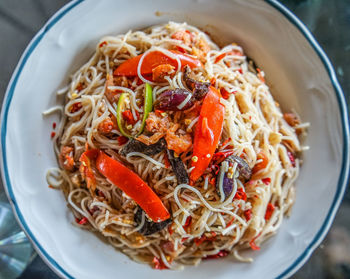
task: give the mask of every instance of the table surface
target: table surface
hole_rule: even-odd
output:
[[[350,0],[280,0],[284,4],[302,20],[314,35],[331,60],[335,68],[346,97],[348,104],[350,97],[350,19]],[[66,0],[0,0],[0,36],[1,40],[0,47],[0,101],[2,102],[9,80],[20,57],[26,46],[34,35],[57,10],[70,1]],[[347,192],[330,231],[324,241],[307,262],[293,277],[298,279],[305,278],[350,278],[350,193],[348,189]],[[25,270],[19,278],[58,278],[45,264],[41,259],[37,256]],[[4,186],[0,185],[0,193]]]

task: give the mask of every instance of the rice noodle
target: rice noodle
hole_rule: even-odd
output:
[[[43,115],[59,112],[62,118],[54,140],[54,149],[61,165],[60,169],[50,169],[47,173],[47,181],[51,185],[62,190],[74,215],[80,221],[79,227],[98,232],[115,247],[136,261],[153,265],[155,256],[166,268],[181,269],[184,264],[197,264],[208,255],[215,255],[222,250],[229,252],[236,260],[248,262],[252,260],[241,255],[242,250],[249,248],[252,241],[258,245],[277,232],[285,215],[289,213],[295,198],[294,185],[299,173],[300,161],[291,162],[291,151],[300,152],[309,148],[301,145],[294,130],[307,128],[309,123],[302,123],[293,128],[287,124],[280,109],[263,80],[264,73],[256,74],[248,70],[248,62],[241,47],[233,44],[220,49],[205,33],[190,25],[171,22],[164,25],[155,26],[144,31],[129,32],[124,35],[102,37],[93,57],[74,74],[70,84],[56,93],[66,97],[65,105],[48,109]],[[225,107],[225,121],[219,146],[220,152],[230,152],[244,159],[251,169],[264,161],[257,154],[264,153],[268,160],[266,167],[254,172],[250,181],[246,182],[239,176],[237,163],[231,166],[234,174],[232,191],[228,197],[224,195],[223,174],[230,168],[226,162],[221,165],[220,177],[214,177],[212,172],[207,170],[202,177],[192,185],[178,183],[172,168],[165,163],[165,152],[150,156],[137,152],[130,152],[125,158],[118,153],[124,144],[118,141],[121,132],[114,127],[108,135],[101,132],[101,125],[117,117],[116,113],[118,93],[115,100],[107,92],[126,92],[129,96],[126,101],[136,124],[130,131],[134,132],[140,129],[144,103],[143,94],[146,82],[153,85],[153,102],[165,90],[180,88],[185,89],[181,61],[170,49],[181,49],[193,55],[201,55],[201,45],[207,45],[210,50],[201,56],[203,68],[192,70],[193,78],[199,81],[211,81],[215,87],[229,92],[228,96],[223,96],[220,101]],[[136,203],[104,177],[92,166],[96,181],[96,191],[89,190],[79,171],[79,159],[86,147],[102,149],[109,155],[127,165],[145,181],[161,199],[172,215],[171,229],[165,229],[147,236],[140,235],[139,230],[145,225],[147,217],[143,214],[141,223],[135,223]],[[176,61],[177,65],[175,73],[166,75],[162,84],[145,79],[141,72],[145,58],[155,50]],[[137,76],[128,78],[126,84],[122,77],[107,86],[107,74],[111,75],[114,69],[127,60],[143,53],[137,65]],[[194,129],[199,119],[198,113],[176,131],[182,135],[190,134],[193,141]],[[63,168],[62,163],[65,158],[60,152],[67,146],[73,148],[74,167],[70,170]],[[192,146],[187,153],[180,155],[188,174],[192,170]],[[173,35],[191,32],[191,45],[182,40],[174,39]],[[274,205],[274,210],[268,220],[264,218],[269,204]],[[182,110],[193,95],[189,94],[177,108]],[[197,245],[195,242],[215,232],[216,236]],[[213,177],[219,181],[219,190],[215,188]],[[170,243],[174,248],[174,252],[169,252],[166,247]],[[169,113],[169,117],[178,117],[181,113]]]

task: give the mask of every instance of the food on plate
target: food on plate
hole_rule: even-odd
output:
[[[53,137],[59,164],[58,173],[48,175],[49,183],[53,176],[63,179],[58,186],[63,192],[79,227],[101,234],[115,247],[136,261],[146,263],[157,269],[177,269],[185,265],[197,265],[203,260],[230,256],[241,261],[252,261],[241,253],[246,249],[259,250],[263,241],[277,232],[285,215],[289,213],[295,198],[294,182],[298,177],[302,147],[298,137],[305,132],[305,126],[294,112],[283,113],[266,84],[264,72],[246,55],[241,47],[233,43],[220,49],[205,33],[190,25],[170,22],[164,25],[155,26],[142,31],[130,31],[123,35],[103,37],[97,45],[95,55],[73,75],[69,86],[59,92],[65,99],[62,120]]]

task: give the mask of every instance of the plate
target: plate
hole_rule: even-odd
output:
[[[26,49],[10,81],[2,108],[1,129],[1,163],[3,179],[8,196],[18,221],[42,258],[60,276],[66,278],[109,278],[126,276],[130,278],[193,278],[230,278],[234,276],[248,278],[285,278],[290,276],[305,262],[327,233],[346,188],[349,169],[349,136],[347,110],[343,95],[330,62],[308,30],[292,13],[276,1],[246,0],[224,0],[220,1],[200,0],[155,0],[151,1],[137,0],[124,1],[118,0],[77,0],[71,2],[58,11],[37,34]],[[311,149],[304,154],[304,162],[297,183],[297,198],[290,218],[285,219],[277,235],[266,242],[258,252],[251,252],[256,260],[251,264],[234,262],[230,259],[206,261],[198,267],[188,267],[183,271],[158,271],[132,261],[109,245],[100,240],[93,234],[75,227],[71,223],[73,219],[62,194],[47,187],[45,176],[47,168],[57,165],[50,139],[52,124],[58,117],[43,118],[42,111],[58,103],[53,92],[67,84],[70,75],[91,56],[98,41],[103,35],[124,33],[130,29],[138,29],[171,20],[181,22],[185,21],[209,32],[221,44],[236,42],[265,70],[267,82],[275,98],[285,110],[295,109],[303,120],[311,123],[306,143]]]

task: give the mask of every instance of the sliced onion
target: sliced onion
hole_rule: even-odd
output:
[[[182,110],[185,106],[190,100],[192,98],[192,94],[188,94],[188,95],[184,100],[184,101],[180,103],[177,107],[179,110]]]

